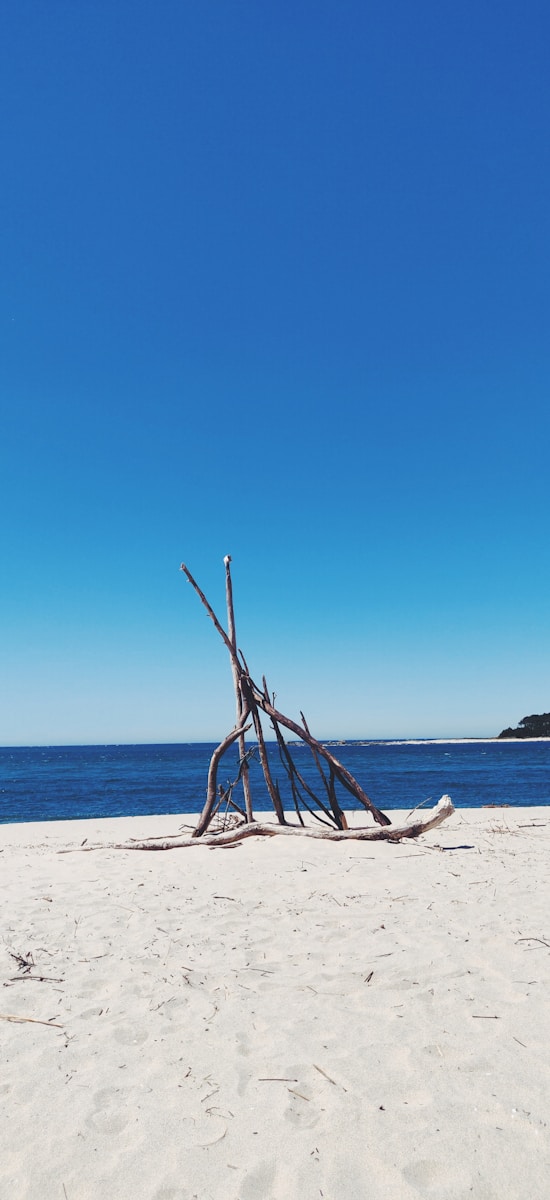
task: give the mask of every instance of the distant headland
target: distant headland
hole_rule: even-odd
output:
[[[543,713],[524,717],[519,723],[518,728],[506,728],[497,736],[500,738],[550,738],[550,713]]]

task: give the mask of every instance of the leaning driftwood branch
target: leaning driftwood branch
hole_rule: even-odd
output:
[[[226,737],[213,753],[209,768],[207,790],[207,799],[194,832],[195,837],[199,837],[207,827],[216,807],[217,795],[217,771],[219,763],[224,754],[231,744],[243,735],[251,726],[245,724],[248,717],[248,712],[244,712],[241,716],[239,723]]]
[[[243,698],[240,683],[241,668],[237,655],[237,644],[230,565],[232,556],[227,555],[224,560],[226,579],[226,602],[228,622],[228,635],[231,646],[230,656],[236,699],[236,723],[240,725],[243,712]],[[250,787],[249,769],[246,754],[246,746],[244,730],[240,732],[239,739],[239,746],[242,781],[247,819],[248,823],[254,820]]]
[[[397,843],[404,839],[415,838],[437,827],[454,813],[455,809],[449,796],[445,795],[424,819],[405,826],[354,828],[342,830],[325,830],[304,826],[257,822],[243,824],[225,832],[206,834],[199,838],[193,836],[160,840],[85,846],[61,850],[60,853],[85,852],[105,849],[155,851],[203,846],[210,847],[231,845],[253,836],[298,836],[335,841],[385,841]]]

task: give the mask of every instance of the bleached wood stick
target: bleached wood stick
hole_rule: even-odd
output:
[[[4,1014],[0,1013],[0,1019],[16,1023],[36,1023],[53,1028],[63,1028],[63,1026],[55,1022],[44,1021],[39,1019],[11,1014]]]
[[[238,660],[231,573],[230,565],[232,556],[226,554],[224,561],[226,580],[226,602],[228,622],[228,636],[232,647],[230,656],[236,700],[236,717],[237,725],[242,724],[243,706],[243,699],[240,684],[242,669]],[[246,759],[246,742],[245,735],[242,730],[239,736],[239,750],[241,766],[241,774],[247,819],[250,824],[254,819],[251,796],[248,761]]]
[[[76,847],[59,851],[59,853],[82,852],[105,849],[154,851],[199,846],[213,847],[230,845],[255,836],[299,836],[334,841],[373,841],[382,840],[396,843],[404,839],[415,838],[438,826],[456,811],[449,795],[445,795],[424,819],[405,826],[383,826],[352,828],[344,830],[320,830],[313,827],[256,822],[239,826],[234,829],[217,834],[204,834],[200,837],[192,836],[177,839],[123,843]]]

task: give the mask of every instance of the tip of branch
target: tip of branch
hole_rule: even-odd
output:
[[[226,567],[229,565],[232,560],[230,555],[226,555],[223,560]]]

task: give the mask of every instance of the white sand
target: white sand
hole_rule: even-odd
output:
[[[1,1012],[53,1024],[0,1022],[0,1195],[8,1200],[373,1200],[403,1200],[420,1196],[457,1200],[541,1200],[550,1194],[550,809],[463,810],[421,840],[404,843],[330,843],[287,838],[252,839],[231,849],[56,854],[57,847],[176,831],[182,818],[164,817],[0,827]],[[24,975],[12,955],[34,959],[32,973]]]

